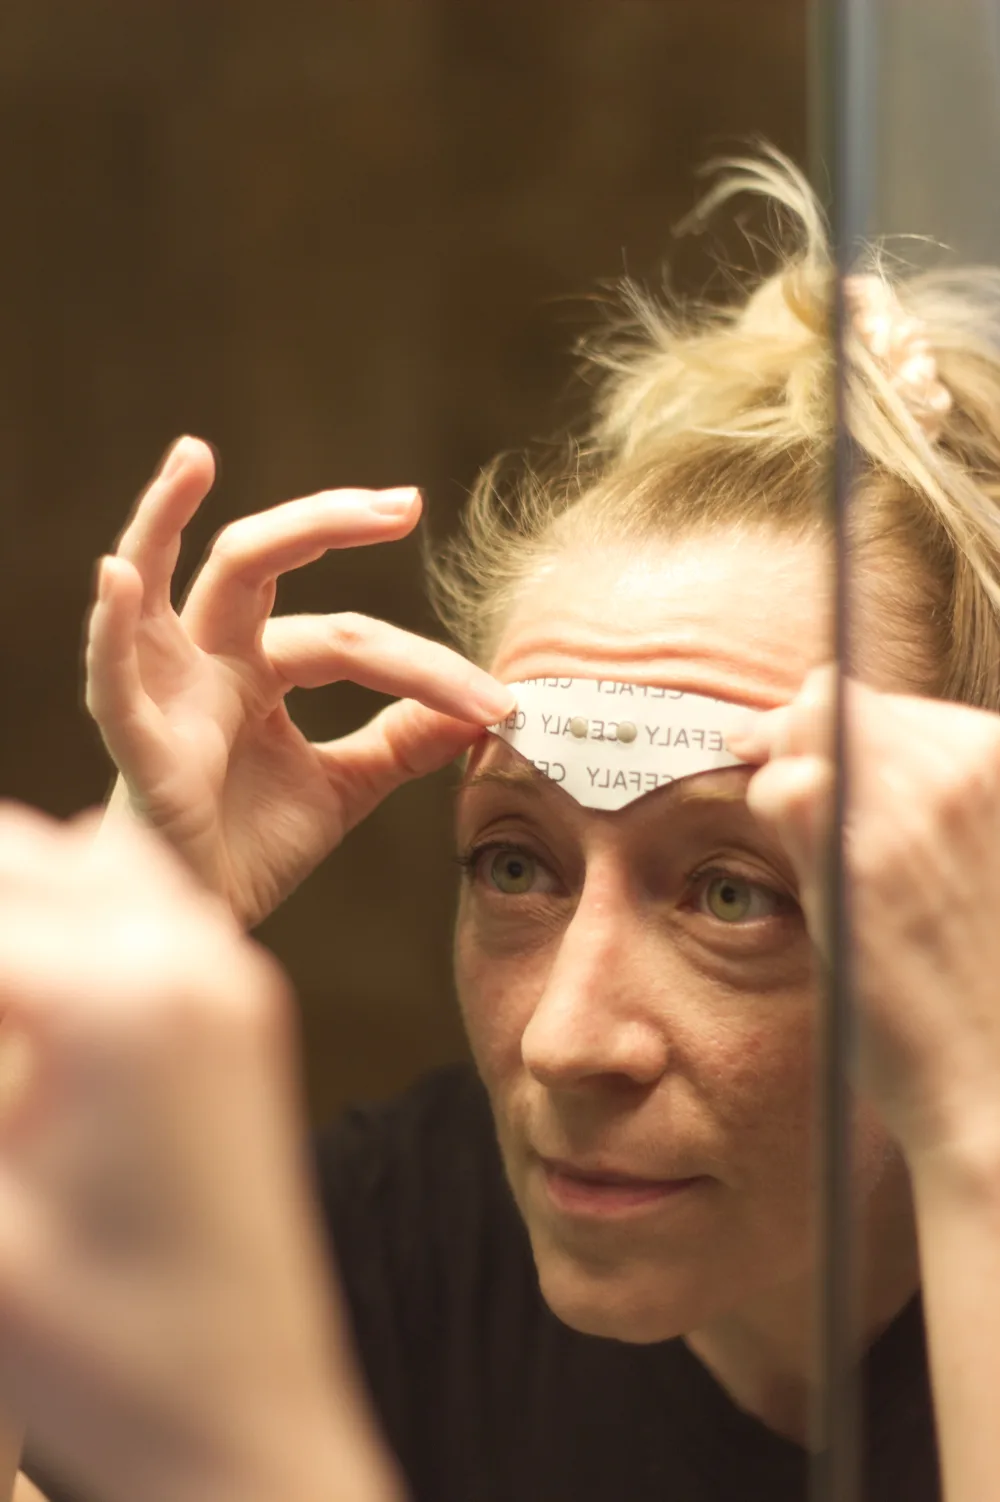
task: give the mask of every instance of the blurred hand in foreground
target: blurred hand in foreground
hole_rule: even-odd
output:
[[[96,838],[97,815],[60,825],[15,805],[0,809],[0,1039],[8,1084],[0,1113],[0,1408],[24,1415],[32,1446],[86,1493],[107,1502],[329,1502],[398,1502],[401,1487],[379,1443],[346,1347],[336,1290],[331,1288],[308,1179],[304,1124],[299,1111],[294,1010],[284,977],[268,954],[242,934],[222,900],[205,893],[175,855],[148,833],[122,820]]]

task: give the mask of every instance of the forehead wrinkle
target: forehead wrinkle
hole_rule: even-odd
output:
[[[786,703],[800,687],[799,675],[788,680],[787,652],[751,630],[743,632],[738,644],[722,633],[716,639],[692,626],[677,632],[672,640],[650,640],[650,633],[636,630],[634,638],[624,631],[613,634],[566,616],[550,630],[513,627],[504,638],[488,669],[496,676],[507,681],[511,661],[517,661],[516,680],[560,672],[587,678],[605,677],[645,685],[673,687],[695,692],[712,693],[755,708],[768,709]],[[721,669],[728,669],[731,687],[717,683]]]
[[[808,669],[830,655],[829,599],[815,547],[794,539],[734,536],[700,537],[670,548],[644,550],[638,559],[629,549],[613,547],[599,556],[571,551],[561,555],[544,580],[523,591],[514,603],[493,644],[491,671],[502,680],[515,680],[555,673],[648,682],[716,696],[757,708],[772,708],[795,696]]]

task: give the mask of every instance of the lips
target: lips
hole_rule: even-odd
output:
[[[681,1179],[649,1179],[602,1165],[581,1165],[563,1160],[538,1158],[539,1186],[549,1210],[557,1213],[561,1219],[582,1222],[616,1221],[662,1211],[699,1193],[710,1181],[704,1176]]]
[[[654,1189],[690,1182],[700,1176],[696,1175],[659,1176],[653,1177],[641,1175],[602,1165],[581,1165],[568,1161],[539,1155],[540,1160],[547,1173],[554,1174],[560,1177],[596,1186],[645,1188]]]

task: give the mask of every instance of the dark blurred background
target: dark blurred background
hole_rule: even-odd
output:
[[[63,816],[104,797],[110,777],[99,739],[81,709],[79,646],[94,559],[109,546],[163,448],[181,431],[208,437],[222,454],[222,480],[191,529],[181,567],[186,578],[216,530],[235,515],[335,485],[421,484],[435,533],[448,531],[477,469],[493,455],[548,436],[573,413],[571,344],[587,325],[584,295],[624,272],[657,283],[666,257],[676,286],[703,287],[710,270],[702,240],[672,241],[671,229],[698,195],[697,164],[749,136],[764,136],[802,162],[806,127],[806,0],[142,0],[5,0],[0,15],[0,494],[4,564],[0,603],[1,791]],[[291,972],[302,1001],[311,1110],[325,1118],[346,1100],[381,1097],[464,1048],[448,975],[453,888],[448,773],[397,792],[260,931]],[[359,609],[432,634],[414,539],[380,549],[330,555],[282,588],[281,609]],[[348,686],[298,699],[294,713],[318,737],[361,723],[379,701]]]

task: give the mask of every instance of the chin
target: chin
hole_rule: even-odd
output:
[[[633,1344],[651,1344],[681,1336],[701,1323],[711,1304],[704,1289],[698,1289],[661,1267],[643,1266],[583,1265],[572,1259],[536,1248],[536,1262],[541,1293],[548,1307],[561,1322],[582,1334]]]

